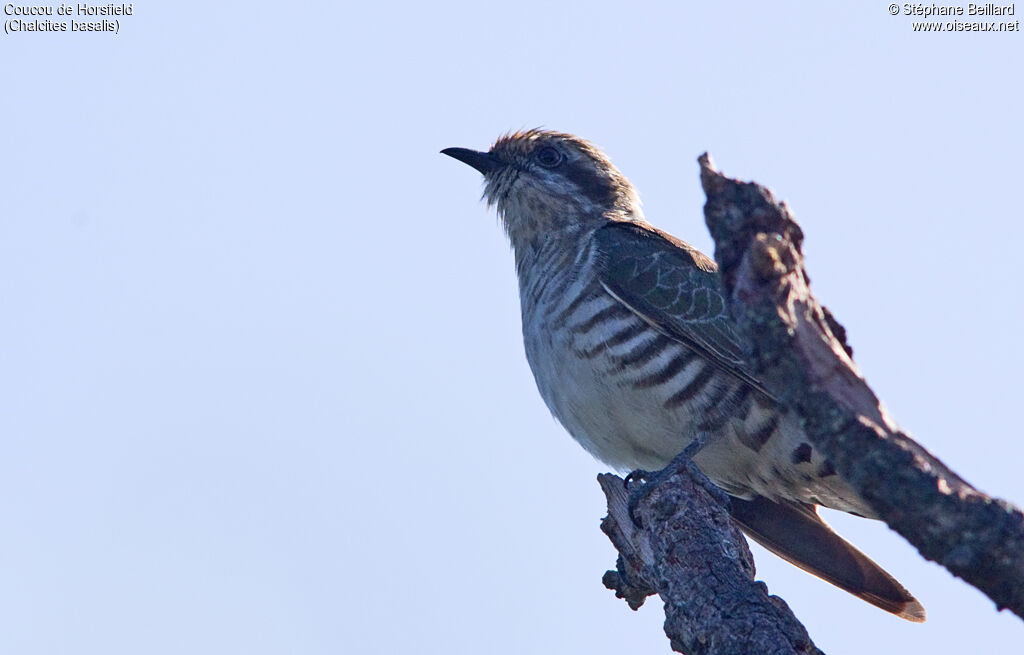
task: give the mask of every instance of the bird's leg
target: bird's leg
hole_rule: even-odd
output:
[[[682,452],[678,455],[664,468],[659,471],[652,472],[639,469],[632,472],[625,478],[625,484],[630,493],[628,504],[629,514],[635,525],[643,527],[635,512],[639,502],[646,498],[657,485],[676,474],[685,470],[703,485],[714,498],[724,505],[728,503],[728,495],[708,479],[693,462],[693,458],[706,446],[710,439],[710,435],[703,431],[698,433]]]
[[[627,487],[631,487],[635,484],[646,485],[650,481],[662,478],[658,477],[664,473],[670,474],[680,469],[685,463],[693,458],[708,443],[709,435],[705,432],[699,432],[680,454],[675,457],[662,471],[650,471],[642,469],[636,469],[627,475],[624,482]]]

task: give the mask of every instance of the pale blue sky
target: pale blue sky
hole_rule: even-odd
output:
[[[726,174],[759,180],[788,201],[803,225],[813,287],[847,327],[860,365],[899,423],[969,480],[995,495],[1024,503],[1024,449],[1018,413],[1022,390],[1024,299],[1021,289],[1021,34],[914,34],[908,17],[890,17],[886,2],[701,4],[549,3],[139,3],[118,34],[20,34],[0,36],[4,76],[0,186],[0,653],[668,653],[659,602],[632,613],[599,583],[616,554],[597,528],[604,509],[594,475],[607,469],[574,444],[544,408],[523,357],[512,259],[474,171],[437,153],[448,145],[484,148],[505,130],[542,125],[579,134],[600,144],[640,190],[649,220],[710,252],[694,159],[708,149]],[[830,516],[839,529],[915,591],[930,613],[924,626],[901,622],[757,549],[758,576],[787,600],[826,652],[979,652],[1020,643],[1022,625],[874,522]]]

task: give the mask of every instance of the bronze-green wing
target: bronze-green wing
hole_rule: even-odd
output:
[[[594,236],[597,253],[598,276],[602,285],[610,294],[661,333],[693,349],[715,367],[749,384],[766,396],[772,397],[751,373],[745,362],[741,342],[736,332],[721,288],[715,262],[688,244],[652,227],[630,222],[613,222],[597,230]]]

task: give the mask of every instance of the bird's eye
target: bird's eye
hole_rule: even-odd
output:
[[[539,149],[535,156],[538,163],[545,168],[553,168],[557,166],[563,161],[563,154],[553,147],[546,146]]]

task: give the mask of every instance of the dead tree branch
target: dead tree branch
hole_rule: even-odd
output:
[[[811,293],[801,250],[803,234],[787,208],[762,186],[729,179],[717,171],[707,155],[700,156],[701,180],[706,194],[705,219],[716,244],[715,254],[732,315],[746,344],[748,363],[766,388],[801,417],[808,438],[889,526],[901,534],[926,557],[986,593],[998,606],[1024,618],[1024,513],[1014,505],[979,492],[898,428],[856,368],[844,329]],[[743,537],[729,517],[725,499],[687,459],[682,458],[661,473],[638,495],[631,515],[628,490],[616,475],[598,476],[610,509],[602,527],[619,551],[618,570],[606,572],[604,582],[635,609],[656,592],[665,601],[665,630],[675,650],[692,655],[738,653],[820,653],[784,602],[753,580],[754,564]]]
[[[707,199],[704,218],[717,246],[715,254],[734,318],[748,344],[748,362],[765,387],[801,415],[808,437],[831,461],[837,470],[891,527],[913,544],[925,558],[935,561],[988,595],[998,606],[1024,618],[1024,515],[1016,506],[976,490],[898,428],[854,365],[843,329],[811,294],[801,249],[803,234],[784,203],[777,202],[769,190],[757,184],[739,182],[719,174],[706,154],[700,158],[702,183]]]
[[[674,650],[692,655],[747,655],[751,653],[794,654],[820,654],[805,630],[782,599],[768,595],[765,584],[754,581],[754,564],[745,540],[725,509],[726,496],[716,491],[695,466],[683,458],[665,470],[675,472],[650,483],[638,500],[632,517],[629,508],[629,493],[620,477],[607,473],[598,478],[608,500],[608,514],[601,527],[619,551],[618,570],[605,573],[604,584],[636,610],[650,594],[658,593],[664,601],[666,614],[665,631]]]

